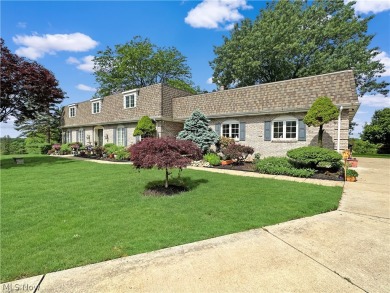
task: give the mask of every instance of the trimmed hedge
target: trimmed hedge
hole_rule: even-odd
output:
[[[342,159],[342,155],[333,150],[328,149],[319,147],[309,146],[307,147],[303,147],[294,149],[287,152],[287,156],[295,162],[304,166],[309,166],[312,168],[316,168],[320,162],[327,162],[333,165],[337,165]]]
[[[262,173],[276,175],[286,175],[296,177],[302,177],[307,178],[313,176],[316,170],[305,168],[297,168],[285,157],[268,157],[261,160],[256,161],[256,170]]]

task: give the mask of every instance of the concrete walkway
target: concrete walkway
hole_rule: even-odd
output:
[[[361,158],[357,169],[360,175],[358,183],[345,183],[343,198],[337,211],[266,227],[157,251],[48,274],[1,285],[2,292],[9,292],[8,289],[25,288],[25,292],[33,292],[39,286],[37,292],[390,292],[390,160]]]

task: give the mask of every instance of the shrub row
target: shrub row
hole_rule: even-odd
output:
[[[269,157],[261,160],[256,161],[256,170],[262,173],[276,175],[284,175],[296,177],[302,177],[307,178],[313,176],[316,170],[305,168],[297,168],[290,162],[288,158],[282,157]]]

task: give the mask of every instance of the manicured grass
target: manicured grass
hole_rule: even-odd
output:
[[[390,154],[357,154],[353,153],[353,157],[358,157],[375,158],[381,158],[390,159]]]
[[[110,165],[64,159],[46,156],[26,156],[24,165],[16,165],[10,156],[3,156],[1,162],[1,282],[12,280],[140,253],[260,227],[333,210],[337,208],[342,192],[342,187],[327,187],[302,183],[217,174],[204,171],[186,170],[182,171],[182,179],[190,186],[190,191],[175,196],[165,197],[147,197],[142,194],[146,186],[152,182],[164,180],[164,172],[159,170],[143,170],[139,172],[129,165]]]

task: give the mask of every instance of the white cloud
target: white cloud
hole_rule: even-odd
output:
[[[366,95],[362,97],[359,97],[359,102],[363,105],[370,107],[382,108],[386,107],[390,107],[390,97],[386,97],[382,95],[378,94],[376,95]]]
[[[206,83],[209,84],[213,84],[213,80],[212,79],[214,78],[211,77],[207,79]]]
[[[25,22],[18,22],[17,25],[18,28],[22,28],[23,29],[27,27],[27,23]]]
[[[94,64],[93,60],[94,56],[90,55],[89,55],[87,56],[86,56],[81,59],[80,60],[74,57],[69,57],[66,61],[67,64],[77,64],[77,68],[83,71],[90,72],[94,72],[93,67],[94,69]]]
[[[77,66],[77,68],[83,71],[90,72],[94,72],[93,67],[94,67],[94,63],[93,60],[94,56],[90,55],[86,56],[87,57],[82,58],[82,62]]]
[[[204,1],[191,10],[189,12],[185,20],[186,23],[195,28],[201,28],[216,29],[221,28],[228,29],[232,28],[232,23],[236,22],[244,18],[239,12],[238,9],[252,9],[252,7],[246,4],[246,0],[204,0]]]
[[[29,36],[25,35],[16,35],[13,39],[14,43],[21,46],[15,51],[17,55],[29,58],[35,60],[44,57],[45,54],[55,54],[59,51],[82,52],[87,51],[96,47],[98,43],[88,36],[84,34],[80,33],[75,33],[71,34],[46,34],[41,36],[37,35],[33,35]]]
[[[379,13],[388,10],[390,10],[390,0],[354,0],[356,3],[354,6],[356,12],[358,13],[362,13],[364,14],[372,12],[373,13]],[[347,3],[351,1],[353,0],[347,0],[346,0],[343,2]]]
[[[83,91],[96,92],[96,88],[91,87],[83,84],[79,84],[75,87],[78,89]]]
[[[69,57],[66,61],[67,64],[80,64],[80,62],[77,58],[73,57]]]
[[[390,56],[388,56],[386,52],[381,52],[381,53],[376,56],[375,56],[374,60],[379,61],[384,64],[385,68],[385,72],[380,75],[383,76],[390,76]]]

